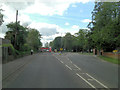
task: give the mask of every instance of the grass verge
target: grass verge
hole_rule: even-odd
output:
[[[108,57],[104,56],[97,56],[100,58],[104,60],[115,64],[119,64],[120,66],[120,60]]]
[[[93,53],[80,53],[78,54],[87,55],[93,55]]]

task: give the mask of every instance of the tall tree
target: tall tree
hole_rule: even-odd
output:
[[[3,21],[3,14],[1,12],[4,10],[0,9],[0,27],[2,25]]]
[[[27,42],[28,46],[29,45],[31,49],[38,50],[42,45],[41,40],[40,42],[41,38],[40,40],[41,36],[40,33],[38,33],[40,32],[35,29],[30,29],[28,33],[27,40],[26,38]]]
[[[6,32],[5,38],[10,40],[13,45],[15,49],[20,50],[22,50],[22,47],[26,41],[25,39],[27,35],[27,33],[26,28],[20,25],[20,22],[17,22],[17,30],[16,27],[16,23],[11,22],[11,24],[10,22],[7,26],[7,28],[10,30]]]
[[[54,49],[60,50],[59,49],[61,48],[62,42],[61,44],[62,37],[57,37],[53,40],[52,47]]]
[[[47,41],[45,44],[46,49],[47,48],[49,47],[49,43]]]
[[[72,37],[71,33],[65,33],[67,34],[63,37],[64,47],[66,50],[72,50],[72,46],[73,36]]]
[[[119,47],[120,43],[120,18],[119,20],[120,16],[120,2],[114,2],[110,3],[102,2],[97,2],[96,4],[95,2],[95,6],[94,9],[92,13],[92,21],[93,22],[89,23],[88,27],[92,30],[92,40],[94,41],[95,45],[96,48],[100,50],[100,49],[104,49],[106,51],[111,51],[116,48]],[[89,26],[91,25],[92,27]]]
[[[80,51],[83,51],[84,50],[86,46],[85,47],[86,43],[86,39],[87,29],[80,29],[78,33],[75,33],[79,36],[77,36],[78,40],[78,43]]]

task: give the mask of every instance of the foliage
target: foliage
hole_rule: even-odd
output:
[[[4,21],[3,18],[3,14],[1,12],[4,10],[0,9],[0,27]]]
[[[41,36],[39,32],[40,31],[38,31],[35,29],[30,29],[28,32],[28,37],[27,35],[26,42],[27,40],[26,44],[29,45],[30,48],[34,50],[38,50],[42,45],[42,43],[40,41]]]
[[[71,50],[72,49],[72,45],[73,37],[70,33],[66,33],[66,34],[63,38],[63,44],[64,42],[63,47],[67,50]]]
[[[20,22],[14,23],[12,22],[8,24],[7,27],[7,28],[10,30],[6,32],[5,39],[6,39],[10,40],[13,48],[12,47],[12,52],[13,50],[15,54],[11,53],[14,55],[24,55],[25,53],[29,53],[31,49],[38,50],[39,48],[42,44],[40,40],[41,36],[39,33],[40,32],[35,29],[29,29],[20,25]]]
[[[47,48],[49,47],[49,43],[47,41],[45,44],[46,49]]]
[[[2,47],[9,47],[10,50],[11,48],[11,54],[14,55],[16,54],[16,50],[14,48],[12,44],[2,44]]]
[[[94,9],[92,13],[92,22],[89,23],[88,26],[91,30],[92,32],[91,36],[94,43],[94,47],[100,50],[101,49],[103,49],[105,51],[111,51],[117,48],[118,47],[120,47],[120,2],[114,2],[110,3],[102,2],[96,2],[95,5]]]
[[[53,49],[55,49],[59,50],[61,48],[62,44],[61,42],[62,38],[63,37],[56,37],[52,43],[51,41],[51,45]]]
[[[24,50],[22,48],[25,42],[26,42],[25,37],[26,39],[27,33],[26,28],[20,25],[20,22],[16,23],[11,22],[11,24],[10,22],[7,26],[8,29],[9,27],[9,31],[6,32],[5,38],[10,40],[12,44],[16,50]]]

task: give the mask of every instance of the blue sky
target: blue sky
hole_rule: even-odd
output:
[[[0,28],[1,30],[2,28],[0,35],[2,37],[4,37],[6,30],[7,32],[6,24],[10,23],[11,22],[15,22],[16,9],[17,10],[19,11],[18,19],[21,23],[21,25],[28,27],[37,29],[42,35],[43,38],[41,39],[43,43],[44,44],[51,41],[56,37],[61,35],[64,36],[66,32],[70,32],[72,34],[76,33],[82,28],[87,28],[87,26],[91,19],[91,13],[93,10],[94,6],[94,2],[93,2],[90,0],[34,0],[34,1],[30,3],[26,1],[23,1],[21,0],[21,3],[17,2],[6,3],[2,3],[2,9],[4,10],[3,15],[4,13],[4,22]],[[60,33],[57,33],[58,32]]]
[[[34,13],[30,14],[26,14],[30,16],[31,20],[38,22],[42,22],[52,24],[56,24],[63,28],[70,28],[70,26],[75,25],[81,26],[79,27],[82,28],[88,28],[86,27],[88,24],[88,22],[82,22],[82,20],[86,19],[90,19],[91,21],[91,13],[94,7],[94,2],[90,2],[83,4],[84,3],[71,4],[67,10],[66,10],[62,16],[60,15],[46,16]],[[65,25],[66,21],[67,22],[71,25],[67,26]],[[72,6],[75,5],[75,7]]]

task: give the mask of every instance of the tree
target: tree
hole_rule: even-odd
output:
[[[116,48],[119,47],[120,47],[119,44],[120,46],[120,27],[119,29],[120,25],[120,2],[114,2],[110,3],[102,2],[96,2],[95,5],[94,9],[92,13],[92,22],[89,23],[88,27],[90,28],[92,32],[91,36],[93,41],[94,41],[94,47],[98,49],[98,50],[103,49],[106,51],[111,51]]]
[[[47,41],[45,44],[46,49],[47,48],[49,47],[49,43]]]
[[[52,44],[52,48],[55,49],[59,50],[61,48],[62,42],[61,44],[62,37],[57,37],[53,40]]]
[[[10,30],[6,32],[5,38],[10,40],[12,44],[16,50],[23,50],[23,46],[26,41],[27,32],[25,27],[21,26],[19,21],[18,23],[17,21],[17,24],[12,22],[8,24],[7,23],[7,28]],[[17,29],[16,27],[17,25]]]
[[[66,34],[63,38],[63,43],[64,43],[63,47],[67,50],[70,50],[68,51],[72,50],[72,45],[73,37],[70,33],[66,33]]]
[[[27,39],[27,44],[29,45],[31,49],[35,50],[39,50],[39,49],[42,45],[41,41],[40,40],[41,36],[39,32],[40,31],[38,31],[35,29],[31,29],[28,31],[28,35],[26,41]]]
[[[0,9],[0,26],[2,25],[3,21],[3,14],[1,12],[2,11],[4,10]]]
[[[73,35],[72,40],[72,50],[75,52],[79,51],[78,48],[79,50],[79,45],[78,38],[77,37]]]
[[[87,46],[86,47],[87,43],[86,35],[87,33],[87,29],[80,29],[78,33],[77,34],[76,32],[78,41],[79,51],[84,51],[85,50]]]

